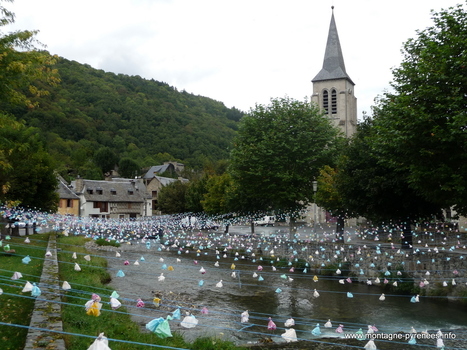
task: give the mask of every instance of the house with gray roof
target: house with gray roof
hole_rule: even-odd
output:
[[[87,217],[125,219],[152,215],[151,198],[142,179],[129,179],[115,178],[109,181],[105,180],[89,180],[78,178],[71,185],[74,192],[80,199],[80,216]]]

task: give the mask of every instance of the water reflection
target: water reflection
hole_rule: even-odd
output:
[[[319,322],[323,336],[341,336],[334,331],[339,324],[344,324],[344,331],[355,332],[361,327],[365,333],[368,325],[375,325],[382,332],[392,333],[400,331],[407,332],[413,327],[418,331],[430,330],[463,328],[467,327],[466,306],[448,302],[445,298],[421,298],[419,303],[410,303],[410,296],[386,295],[385,301],[380,301],[381,287],[357,283],[340,284],[336,279],[331,280],[320,276],[318,282],[313,282],[313,274],[298,272],[290,273],[288,269],[272,270],[271,266],[264,265],[264,271],[257,271],[258,264],[247,260],[235,261],[236,278],[231,277],[232,258],[220,259],[221,267],[213,267],[217,257],[211,255],[196,257],[190,254],[178,255],[172,253],[152,252],[142,251],[136,252],[125,252],[125,259],[137,259],[145,253],[145,262],[137,266],[127,265],[126,278],[113,278],[112,285],[119,293],[139,297],[150,302],[152,298],[151,290],[175,291],[189,296],[191,306],[182,305],[182,314],[186,311],[192,312],[199,320],[199,327],[187,330],[174,321],[170,323],[172,330],[182,332],[189,341],[200,336],[218,336],[240,343],[252,341],[269,334],[267,327],[268,318],[272,317],[278,328],[274,334],[279,335],[285,331],[284,322],[290,317],[295,318],[297,337],[305,339],[315,338],[311,335],[311,331]],[[136,320],[144,326],[151,318],[164,316],[155,308],[146,310],[131,310],[132,313],[146,312],[146,318]],[[249,310],[250,318],[248,324],[241,324],[240,315],[244,310]],[[121,269],[121,261],[109,258],[109,269]],[[164,265],[174,265],[174,271],[162,270],[161,255],[165,258]],[[177,303],[167,299],[162,302],[175,310]],[[333,329],[324,329],[324,324],[329,318],[333,324]],[[157,282],[157,277],[162,271],[166,277],[165,282]],[[204,305],[209,309],[209,315],[203,315],[199,312]],[[214,285],[222,279],[224,288],[218,288]],[[314,288],[321,294],[317,299],[313,297]],[[207,271],[203,276],[199,271],[202,265]],[[254,273],[263,277],[263,282],[253,276]],[[204,284],[201,288],[197,282],[204,279]],[[354,297],[349,299],[346,292],[351,292]],[[192,262],[198,259],[198,265]],[[281,292],[275,293],[279,287]],[[294,278],[291,282],[288,277]]]

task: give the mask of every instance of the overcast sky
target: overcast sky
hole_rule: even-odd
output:
[[[139,76],[165,82],[181,90],[222,101],[226,106],[248,111],[257,104],[269,104],[270,98],[287,96],[301,100],[313,93],[311,79],[321,70],[331,15],[331,5],[335,6],[334,12],[347,72],[356,85],[355,94],[358,100],[358,118],[365,111],[369,112],[374,98],[388,88],[392,77],[391,68],[399,65],[402,59],[401,50],[404,41],[416,37],[416,31],[432,25],[430,9],[438,10],[464,2],[461,0],[319,0],[74,0],[16,0],[13,4],[4,1],[3,5],[16,14],[16,24],[5,29],[35,29],[40,31],[37,37],[50,53],[107,71]]]

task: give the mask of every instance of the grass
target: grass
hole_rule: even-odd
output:
[[[43,261],[48,241],[48,234],[36,234],[30,237],[30,244],[24,243],[25,237],[16,237],[12,236],[10,240],[3,240],[3,245],[9,244],[11,249],[15,249],[16,253],[11,255],[5,254],[3,248],[0,248],[0,288],[2,288],[4,293],[0,296],[0,322],[29,326],[31,316],[34,306],[34,299],[22,297],[25,296],[29,297],[31,293],[22,293],[21,291],[26,281],[32,282],[39,282],[42,271]],[[1,348],[8,350],[18,350],[24,348],[28,330],[29,329],[10,326],[6,326],[0,325],[0,334]],[[21,272],[23,278],[14,281],[10,279],[15,271]],[[32,260],[27,264],[22,263],[22,259],[28,255]]]
[[[60,236],[57,240],[57,246],[63,249],[58,255],[59,259],[60,281],[67,280],[73,288],[85,292],[84,294],[77,291],[68,291],[62,301],[68,304],[62,306],[62,315],[64,331],[70,333],[84,334],[96,337],[103,331],[107,337],[133,342],[155,344],[162,346],[198,350],[211,349],[222,350],[243,349],[230,342],[216,339],[202,338],[198,339],[192,344],[186,342],[181,335],[174,332],[171,338],[162,339],[152,333],[140,331],[139,325],[133,322],[123,306],[117,310],[119,312],[112,312],[106,298],[114,291],[106,285],[112,279],[106,270],[107,264],[106,259],[93,256],[89,262],[83,259],[73,260],[72,255],[75,251],[78,256],[90,253],[83,247],[87,239],[79,236],[69,237]],[[97,317],[87,315],[83,305],[91,298],[93,292],[103,297],[101,315]],[[94,340],[85,337],[67,335],[64,337],[67,349],[87,349]],[[135,349],[135,344],[111,342],[111,350],[130,350]],[[74,265],[77,260],[81,268],[80,272],[74,271]],[[137,349],[155,349],[155,347],[137,345]]]
[[[109,246],[120,247],[120,243],[119,243],[115,240],[109,240],[102,238],[98,238],[100,239],[95,240],[95,243],[100,246]]]

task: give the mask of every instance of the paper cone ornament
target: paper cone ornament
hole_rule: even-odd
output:
[[[298,341],[296,333],[296,331],[292,328],[288,329],[280,336],[287,342],[294,342]]]
[[[23,277],[21,273],[19,272],[14,272],[13,276],[11,278],[12,280],[16,280],[21,278]]]
[[[73,260],[74,259],[77,259],[77,255],[75,251],[72,255]]]
[[[31,258],[28,256],[27,256],[22,259],[22,263],[27,264],[31,261]]]
[[[206,271],[202,266],[199,271],[201,274],[205,274],[206,272]]]
[[[204,285],[204,280],[200,280],[198,284],[200,287]]]
[[[182,327],[187,328],[194,328],[198,324],[198,320],[192,315],[186,315],[180,324]]]
[[[364,348],[368,350],[376,350],[377,348],[373,340],[370,340],[365,344]]]
[[[145,305],[143,301],[141,300],[143,299],[138,298],[137,300],[136,307],[143,308]]]
[[[216,285],[216,287],[221,288],[223,287],[223,284],[221,279]]]
[[[281,293],[283,291],[279,288],[278,288],[274,291],[277,293]]]
[[[125,275],[123,271],[121,270],[119,270],[116,275],[116,277],[124,277]]]
[[[242,312],[241,315],[241,323],[248,323],[249,319],[249,314],[247,309],[246,311]]]
[[[318,298],[320,296],[316,289],[314,289],[313,296],[313,297]]]
[[[219,263],[217,260],[214,264],[215,267],[219,267]]]
[[[161,299],[156,297],[156,298],[153,299],[153,305],[157,307],[161,306],[160,305]]]
[[[336,331],[334,332],[339,333],[343,333],[343,328],[344,326],[340,324],[336,329]]]
[[[200,312],[205,315],[209,313],[208,309],[205,307],[203,307]]]
[[[320,327],[318,323],[314,329],[313,329],[311,333],[312,333],[312,335],[316,336],[320,336],[321,334]]]
[[[24,243],[30,243],[30,241],[28,237],[24,240]]]
[[[49,251],[47,251],[45,255],[45,257],[51,257],[52,255],[53,254]]]
[[[233,271],[236,267],[234,263],[231,264],[231,268]]]
[[[136,260],[134,263],[135,266],[139,266],[140,265],[138,261]]]
[[[91,260],[91,256],[89,255],[85,255],[84,258],[86,261],[90,261]]]
[[[269,317],[268,325],[267,329],[268,327],[268,330],[275,330],[277,328],[276,324],[272,321],[271,317]]]
[[[385,299],[385,294],[383,293],[379,298],[380,301],[384,301]]]
[[[111,350],[108,346],[108,340],[104,335],[104,333],[100,333],[99,335],[87,350]]]
[[[171,266],[168,266],[168,271],[174,271],[174,270],[173,266],[169,265]]]
[[[164,318],[160,317],[161,318],[154,319],[148,323],[146,325],[146,329],[147,329],[152,332],[155,332],[157,328],[164,320]]]
[[[286,328],[287,327],[291,327],[295,325],[295,322],[293,318],[290,318],[286,320],[284,324]]]
[[[351,292],[347,292],[347,297],[349,298],[353,298],[353,294]]]
[[[324,325],[325,328],[332,328],[332,324],[330,319],[328,319],[328,320]]]
[[[36,297],[40,296],[41,295],[41,291],[39,287],[34,283],[33,282],[33,287],[31,292],[31,296]]]
[[[80,266],[76,263],[75,262],[74,270],[77,271],[81,271],[81,270]]]
[[[165,275],[164,277],[162,272],[161,274],[158,278],[158,282],[159,280],[160,282],[165,280]]]
[[[115,298],[111,297],[110,300],[110,305],[113,310],[114,310],[118,309],[121,305],[120,301]]]
[[[0,295],[4,294],[3,293],[3,289],[0,288]]]
[[[180,310],[178,307],[176,310],[172,312],[172,318],[176,320],[180,320],[181,319],[181,315]]]
[[[69,290],[71,289],[71,285],[66,281],[64,281],[62,285],[62,289],[65,290]]]
[[[116,298],[116,299],[120,297],[118,293],[115,291],[113,291],[110,297],[112,298]]]
[[[264,279],[261,275],[258,277],[258,281],[263,281]]]
[[[93,300],[89,300],[85,305],[86,313],[88,315],[97,317],[100,316],[100,311],[102,307],[102,304],[97,301]]]
[[[314,283],[315,282],[318,282],[318,277],[315,275],[313,278]]]
[[[23,288],[22,292],[31,292],[33,288],[33,285],[29,282],[27,281],[24,287]]]

